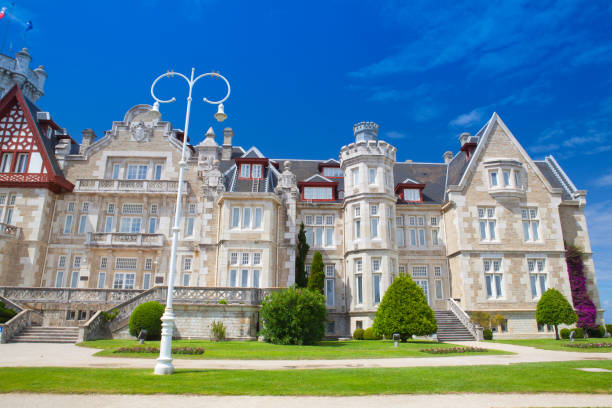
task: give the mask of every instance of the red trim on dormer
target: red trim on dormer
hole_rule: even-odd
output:
[[[263,180],[264,172],[269,163],[269,159],[265,158],[236,158],[235,160],[236,166],[237,164],[238,178],[240,180],[250,180],[254,179],[252,176],[253,164],[258,164],[262,165],[261,177],[257,178]],[[247,178],[241,176],[241,166],[244,164],[249,164],[251,168],[249,174],[251,175]]]
[[[300,191],[300,196],[302,201],[314,201],[318,202],[331,201],[336,201],[337,197],[336,190],[337,190],[338,182],[312,182],[304,181],[302,182],[298,182],[298,187]],[[332,192],[332,199],[304,199],[304,187],[327,187],[331,188]]]
[[[327,167],[334,168],[339,168],[340,166],[340,164],[339,163],[329,162],[325,162],[323,163],[319,163],[318,165],[318,169],[321,174],[323,169],[323,168]]]
[[[467,142],[462,146],[461,146],[460,150],[466,152],[467,160],[471,160],[470,159],[473,153],[477,146],[477,143],[471,142]]]
[[[395,188],[394,192],[399,195],[401,200],[406,202],[413,203],[423,203],[423,196],[422,192],[426,185],[427,184],[405,183],[398,183]],[[418,189],[419,193],[420,201],[406,201],[404,198],[404,189]]]

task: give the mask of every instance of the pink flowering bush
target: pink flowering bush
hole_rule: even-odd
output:
[[[567,264],[573,303],[576,313],[578,317],[577,326],[586,329],[597,329],[596,318],[597,312],[594,304],[588,295],[584,273],[583,252],[577,247],[569,244],[566,249],[566,262]]]
[[[420,349],[421,352],[432,354],[449,354],[457,353],[480,352],[486,352],[489,350],[484,348],[472,347],[450,347],[448,348],[438,348],[424,349]]]

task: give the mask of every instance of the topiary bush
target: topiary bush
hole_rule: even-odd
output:
[[[541,298],[538,302],[535,316],[537,323],[553,325],[555,329],[556,340],[559,340],[558,325],[563,324],[569,325],[575,323],[578,318],[571,305],[563,295],[557,289],[548,289],[542,294]]]
[[[5,323],[14,317],[17,313],[11,309],[5,307],[5,304],[2,302],[0,302],[0,323]]]
[[[161,318],[164,312],[164,305],[155,301],[152,301],[141,304],[135,308],[130,316],[129,323],[129,331],[132,336],[138,336],[141,330],[147,330],[147,339],[159,339],[161,335]]]
[[[437,326],[433,311],[428,304],[423,291],[409,276],[403,274],[396,277],[385,293],[376,313],[373,328],[374,332],[379,336],[385,335],[387,339],[392,337],[394,333],[399,333],[400,337],[403,342],[415,335],[420,336],[432,334],[437,331]]]
[[[318,290],[314,290],[292,287],[285,290],[273,292],[264,298],[260,314],[263,325],[260,335],[267,341],[276,344],[283,344],[306,345],[313,344],[321,340],[324,336],[327,319],[327,309],[325,305],[325,297]]]
[[[353,339],[356,340],[363,340],[364,338],[364,330],[361,328],[357,328],[353,333]]]
[[[583,329],[578,327],[579,328],[570,329],[570,333],[572,331],[574,331],[574,337],[575,339],[579,339],[584,338],[584,331]]]
[[[560,335],[562,339],[569,339],[570,334],[571,330],[567,328],[564,328],[560,330]]]
[[[493,338],[493,332],[489,329],[484,329],[483,332],[483,336],[484,340],[492,340]]]
[[[379,340],[383,337],[381,336],[376,334],[373,329],[372,327],[365,329],[364,333],[363,334],[363,339],[366,340]]]
[[[605,334],[605,328],[601,325],[594,328],[590,328],[586,330],[589,338],[603,338]]]

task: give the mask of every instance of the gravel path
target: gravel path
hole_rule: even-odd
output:
[[[542,350],[529,347],[497,343],[459,342],[457,344],[509,351],[516,355],[487,355],[409,358],[335,360],[197,360],[177,359],[173,362],[176,368],[203,369],[255,369],[259,370],[290,369],[351,368],[372,367],[413,367],[436,366],[487,365],[505,365],[517,363],[586,360],[612,360],[612,353],[588,353]],[[50,366],[65,367],[132,368],[153,368],[156,362],[151,359],[132,358],[96,357],[92,355],[99,350],[75,346],[71,344],[44,344],[11,343],[0,345],[0,366],[8,367],[25,366],[35,367]]]
[[[414,407],[441,408],[536,407],[612,407],[612,395],[549,394],[461,394],[439,395],[405,395],[354,397],[284,397],[214,396],[148,395],[66,395],[44,394],[0,394],[0,405],[10,407],[33,407],[42,408],[73,407],[102,408],[149,408],[153,407],[178,408],[198,407],[247,408],[313,408],[355,408],[381,406],[388,408],[403,408]]]

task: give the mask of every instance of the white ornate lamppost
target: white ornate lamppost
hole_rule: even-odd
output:
[[[171,354],[173,332],[175,317],[172,307],[174,284],[174,280],[176,269],[177,247],[180,229],[181,209],[181,203],[183,188],[184,173],[187,166],[186,150],[192,97],[192,88],[199,79],[206,77],[221,78],[227,86],[227,94],[222,100],[214,101],[203,98],[204,102],[218,106],[218,111],[214,116],[220,123],[228,117],[224,112],[223,102],[230,96],[230,85],[226,78],[219,74],[214,72],[202,74],[194,78],[195,68],[192,69],[190,78],[182,74],[171,71],[157,77],[151,87],[151,94],[155,101],[153,110],[159,111],[159,103],[170,103],[176,101],[174,97],[167,100],[158,99],[154,92],[154,87],[161,78],[177,76],[182,78],[188,83],[189,89],[186,112],[185,123],[179,174],[178,186],[172,240],[170,266],[168,279],[167,300],[165,311],[162,317],[162,334],[160,350],[160,355],[157,361],[154,372],[159,375],[173,374],[174,370]]]

